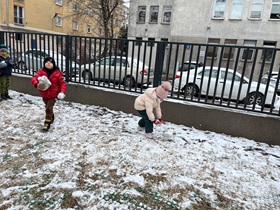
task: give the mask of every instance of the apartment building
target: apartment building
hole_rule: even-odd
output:
[[[56,0],[0,0],[0,29],[18,32],[36,32],[36,31],[45,33],[66,34],[82,36],[93,36],[95,37],[104,36],[104,31],[98,22],[93,10],[82,8],[83,5],[78,1]],[[116,10],[113,24],[115,33],[114,33],[113,37],[117,37],[121,22],[122,16],[117,14],[121,14],[121,8]],[[80,10],[83,9],[83,12]]]
[[[130,20],[128,30],[128,36],[130,39],[164,41],[190,43],[229,45],[259,47],[280,48],[280,0],[210,0],[204,1],[182,0],[158,0],[154,1],[144,0],[130,0]],[[210,47],[207,53],[199,53],[202,60],[206,56],[216,54],[218,57],[220,52],[215,52]],[[276,55],[274,69],[279,70],[280,55]],[[266,64],[272,61],[272,52],[268,51],[266,55]],[[254,55],[253,49],[247,56],[252,60]],[[261,55],[256,59],[263,59]],[[236,52],[231,52],[232,55]]]

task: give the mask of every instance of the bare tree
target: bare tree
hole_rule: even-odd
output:
[[[91,31],[97,36],[101,36],[107,38],[111,38],[118,37],[119,33],[121,27],[122,17],[123,0],[67,0],[67,4],[68,4],[70,8],[75,5],[75,10],[69,13],[69,15],[65,18],[70,18],[80,23],[88,23],[94,27],[91,27],[95,30]],[[103,43],[103,49],[101,53],[102,57],[106,56],[108,51],[108,40],[104,38]]]
[[[95,23],[95,28],[102,29],[104,35],[101,36],[108,38],[112,38],[120,32],[114,30],[121,28],[117,23],[120,23],[122,15],[123,0],[67,0],[67,4],[71,5],[76,4],[78,9],[74,12],[67,16],[70,17],[80,22],[88,22]],[[100,36],[101,34],[98,30],[93,32]]]

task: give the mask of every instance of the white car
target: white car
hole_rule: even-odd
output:
[[[184,72],[176,72],[176,78],[174,81],[174,91],[183,91],[187,95],[191,95],[198,96],[199,94],[204,95],[213,96],[219,98],[224,98],[234,100],[238,100],[251,105],[253,104],[256,99],[256,105],[272,105],[274,95],[275,99],[274,104],[279,99],[277,95],[275,96],[274,89],[271,87],[263,84],[252,81],[250,85],[249,79],[243,76],[239,73],[231,69],[222,68],[206,66],[207,67],[199,67],[196,72],[195,69]]]
[[[18,66],[19,69],[24,70],[30,69],[34,71],[35,71],[43,66],[43,62],[46,57],[53,57],[55,61],[57,66],[59,67],[61,71],[65,73],[66,67],[66,57],[58,52],[46,50],[46,51],[38,49],[31,49],[22,53],[20,57],[17,59],[19,59]],[[73,75],[73,77],[77,75],[79,69],[79,65],[74,62],[70,62],[69,64],[71,68],[70,71],[72,77]]]
[[[82,76],[85,81],[98,80],[102,81],[117,82],[122,84],[128,87],[134,87],[139,84],[142,85],[147,85],[152,83],[154,75],[153,74],[153,70],[146,65],[142,61],[135,59],[137,58],[132,59],[131,57],[119,56],[109,56],[105,57],[94,63],[83,65],[81,66],[81,70]]]
[[[270,80],[269,77],[269,72],[265,73],[262,77],[261,82],[264,84],[268,84],[268,78],[269,80],[269,85],[273,87],[274,89],[276,85],[277,84],[277,88],[276,86],[277,90],[277,94],[280,95],[280,79],[279,77],[278,84],[277,83],[277,78],[278,80],[279,74],[279,72],[273,71],[272,71],[270,75]]]

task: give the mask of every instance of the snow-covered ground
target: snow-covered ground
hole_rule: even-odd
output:
[[[170,123],[155,128],[155,139],[146,139],[143,131],[137,127],[138,116],[111,110],[106,108],[62,101],[58,101],[55,107],[55,121],[49,133],[44,133],[40,131],[44,118],[44,106],[41,98],[17,92],[11,91],[12,100],[0,102],[0,127],[1,131],[0,150],[1,165],[0,170],[0,209],[126,209],[246,209],[250,210],[255,209],[273,210],[280,209],[280,147],[257,142],[243,138],[238,138]]]

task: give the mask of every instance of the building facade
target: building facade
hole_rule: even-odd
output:
[[[228,45],[232,46],[280,48],[280,0],[210,0],[204,1],[182,0],[159,0],[155,1],[141,0],[131,0],[130,5],[130,19],[128,31],[128,36],[130,39],[163,41],[175,42],[207,44]],[[214,53],[218,58],[220,53],[229,53],[228,51],[220,52],[218,49],[216,53],[210,47],[207,52],[200,53],[200,59],[204,59],[205,56],[210,57]],[[277,55],[273,69],[279,71],[280,55]],[[267,51],[265,61],[266,64],[272,61],[272,52]],[[249,59],[254,60],[254,51],[249,52]],[[261,60],[264,57],[260,54],[257,59]],[[233,58],[235,52],[231,52]]]
[[[67,34],[81,36],[92,36],[96,37],[104,35],[103,29],[98,22],[96,15],[93,10],[84,8],[80,1],[58,0],[11,0],[13,1],[5,0],[0,0],[0,29],[5,30],[18,32],[22,31],[26,32],[30,31],[34,32],[36,31],[46,33]],[[121,5],[115,12],[113,24],[115,32],[113,37],[118,37],[118,31],[122,23],[121,20]]]

